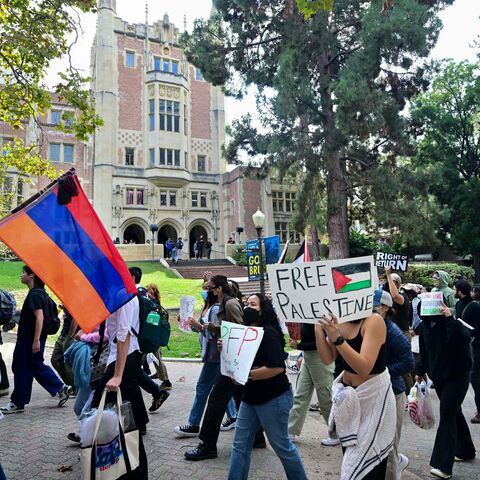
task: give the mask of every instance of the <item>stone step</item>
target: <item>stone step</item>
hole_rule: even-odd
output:
[[[191,259],[182,260],[175,264],[172,260],[166,259],[167,263],[172,267],[177,269],[179,267],[197,267],[207,269],[211,266],[230,266],[234,265],[228,259],[224,258],[225,259],[199,259],[201,260]]]
[[[209,271],[216,275],[223,275],[229,278],[245,277],[247,273],[246,267],[237,266],[232,264],[228,265],[212,265],[201,262],[201,265],[197,266],[177,266],[173,267],[183,278],[194,279],[202,279],[205,271]]]

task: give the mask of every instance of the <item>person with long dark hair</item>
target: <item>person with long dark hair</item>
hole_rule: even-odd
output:
[[[307,478],[301,458],[295,445],[291,440],[288,433],[288,424],[289,412],[293,404],[293,396],[290,384],[285,372],[284,349],[285,343],[278,319],[271,302],[261,294],[255,294],[248,297],[244,314],[245,324],[264,328],[263,337],[251,369],[248,381],[244,388],[244,393],[238,414],[234,438],[228,480],[247,480],[249,471],[252,449],[255,437],[260,426],[264,429],[270,444],[281,461],[288,480],[303,480]]]
[[[239,390],[239,386],[233,382],[231,378],[223,375],[219,375],[210,394],[199,436],[201,442],[196,448],[186,451],[184,455],[187,460],[195,461],[213,458],[217,458],[217,450],[216,446],[221,425],[224,414],[229,401]],[[234,297],[233,293],[226,277],[219,275],[215,275],[208,278],[206,282],[206,288],[210,291],[217,297],[219,305],[218,317],[221,323],[223,320],[235,323],[243,324],[243,309],[238,299]],[[212,329],[218,336],[220,332],[220,326]]]
[[[417,364],[417,382],[422,381],[427,373],[435,385],[435,390],[440,401],[440,416],[433,449],[430,461],[431,469],[430,473],[439,478],[446,479],[451,478],[454,461],[472,460],[475,456],[475,449],[468,426],[461,408],[469,386],[472,358],[470,346],[471,337],[465,326],[451,315],[451,308],[444,304],[440,315],[421,315],[422,322],[419,331],[419,340],[421,361]],[[421,301],[417,310],[421,313]]]
[[[50,309],[50,299],[44,288],[44,282],[25,264],[21,276],[21,282],[28,286],[29,291],[25,300],[21,311],[16,343],[13,355],[12,368],[14,376],[14,388],[8,404],[0,409],[2,413],[7,414],[24,412],[24,408],[31,400],[32,387],[34,378],[53,397],[58,398],[58,407],[63,406],[68,399],[71,392],[71,387],[65,384],[55,373],[52,368],[44,364],[44,352],[47,335],[43,327],[45,317]]]
[[[393,448],[396,425],[396,406],[389,373],[386,367],[386,325],[382,314],[374,312],[365,319],[340,323],[336,316],[332,314],[320,318],[315,330],[318,353],[325,363],[330,363],[341,356],[339,364],[343,370],[334,381],[332,387],[332,409],[329,422],[329,432],[337,431],[344,453],[341,471],[341,479],[385,480],[388,454]],[[376,290],[375,295],[388,295],[381,290]],[[383,303],[374,297],[374,302]]]
[[[187,424],[182,426],[175,426],[174,431],[179,437],[193,437],[198,435],[200,431],[200,424],[210,392],[216,380],[220,374],[220,353],[217,348],[217,344],[218,336],[215,332],[219,324],[218,314],[219,308],[216,295],[211,291],[206,290],[204,285],[202,292],[204,304],[198,320],[190,317],[189,322],[192,330],[199,333],[199,338],[202,350],[202,359],[203,365],[196,386],[196,393]],[[235,427],[236,413],[235,402],[231,398],[227,406],[227,420],[229,420],[229,426]]]

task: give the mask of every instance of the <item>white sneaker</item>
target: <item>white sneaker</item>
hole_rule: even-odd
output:
[[[398,455],[398,472],[400,476],[402,473],[407,467],[409,463],[409,458],[404,455],[400,453]]]
[[[61,388],[61,389],[56,395],[57,400],[58,398],[58,407],[62,407],[68,400],[73,390],[71,386],[65,385]]]
[[[444,479],[449,479],[453,476],[450,474],[448,474],[436,468],[432,468],[430,471],[430,474],[439,478]]]
[[[339,438],[335,437],[330,437],[330,436],[321,440],[321,444],[325,446],[336,446],[340,444],[340,442]]]
[[[20,413],[24,412],[24,407],[20,407],[16,406],[13,402],[10,401],[5,407],[1,407],[0,409],[1,413],[6,414]]]

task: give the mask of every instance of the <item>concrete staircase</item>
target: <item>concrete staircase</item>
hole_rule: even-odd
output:
[[[247,271],[246,267],[237,266],[225,259],[221,260],[201,260],[187,260],[174,264],[170,261],[168,261],[170,268],[175,269],[183,278],[194,279],[202,279],[205,271],[210,271],[215,275],[223,275],[229,278],[247,277]]]

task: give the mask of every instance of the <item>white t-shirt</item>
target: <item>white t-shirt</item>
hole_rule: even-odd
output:
[[[128,353],[129,354],[135,351],[139,350],[139,346],[137,336],[131,331],[132,327],[138,334],[140,321],[139,318],[139,302],[136,296],[107,318],[106,325],[110,340],[110,350],[107,362],[108,365],[116,360],[117,354],[117,343],[113,341],[115,338],[119,341],[125,341],[130,332],[130,341]]]

